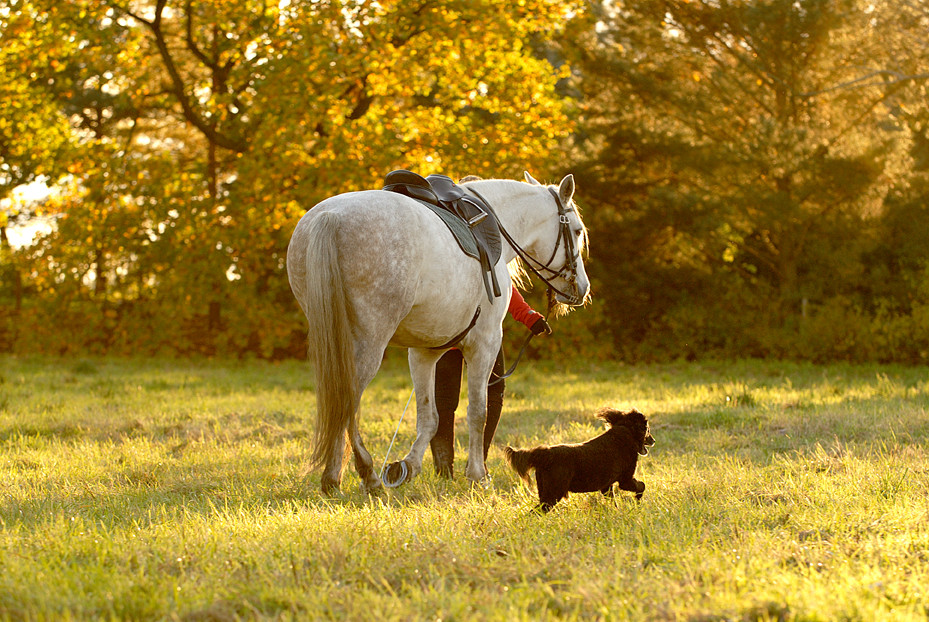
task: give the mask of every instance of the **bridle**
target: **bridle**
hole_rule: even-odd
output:
[[[571,233],[569,220],[567,215],[570,210],[565,206],[557,192],[549,186],[548,191],[552,194],[558,207],[559,227],[559,233],[552,254],[547,262],[543,263],[533,257],[517,243],[501,224],[495,213],[493,214],[497,221],[501,233],[517,255],[523,261],[527,268],[542,280],[550,289],[564,298],[569,305],[578,305],[582,303],[578,283],[578,261],[580,257],[580,252]],[[550,267],[563,242],[565,246],[566,254],[570,259],[557,271]],[[565,280],[574,290],[575,294],[568,294],[553,285],[552,281],[559,278]],[[490,208],[490,203],[479,193],[474,188],[466,187],[467,191],[474,194]]]

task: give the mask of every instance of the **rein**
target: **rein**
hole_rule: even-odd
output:
[[[503,381],[513,375],[520,360],[531,340],[536,335],[530,331],[529,334],[524,341],[512,366],[504,374],[489,382],[488,383],[488,387]]]
[[[508,378],[513,375],[532,338],[537,335],[530,331],[528,335],[525,339],[517,355],[516,359],[510,368],[501,376],[487,383],[489,387],[500,382]],[[548,307],[546,315],[550,315],[555,303],[549,292],[548,303]]]
[[[409,398],[398,422],[398,424],[386,453],[383,465],[380,473],[378,477],[382,482],[385,487],[390,488],[396,487],[406,479],[408,468],[405,462],[400,461],[401,475],[395,483],[389,484],[383,480],[383,476],[386,470],[387,464],[387,460],[402,423],[403,418],[412,400],[415,390],[415,388],[411,393]]]
[[[577,295],[565,293],[552,284],[552,280],[562,277],[570,284],[574,284],[576,291],[577,271],[577,261],[580,255],[579,251],[574,248],[574,242],[570,232],[569,223],[567,217],[567,209],[556,191],[552,187],[547,188],[554,198],[558,207],[559,226],[559,236],[549,260],[545,264],[534,258],[516,242],[504,227],[495,213],[493,214],[499,227],[500,232],[529,270],[541,279],[549,288],[569,301],[577,301]],[[554,260],[563,238],[566,249],[566,256],[570,258],[560,270],[556,271],[549,267]],[[484,202],[493,212],[490,202],[485,198],[474,188],[466,188]],[[540,270],[547,272],[550,276],[546,278]]]
[[[551,281],[561,276],[570,284],[574,284],[576,290],[578,250],[574,249],[574,242],[570,232],[567,216],[567,210],[557,192],[550,187],[547,188],[554,198],[558,207],[559,225],[559,236],[549,260],[544,264],[533,257],[517,243],[503,226],[495,213],[493,214],[501,233],[530,271],[540,278],[550,289],[548,315],[555,304],[550,291],[558,293],[567,300],[572,301],[577,300],[577,296],[567,294],[553,285]],[[535,335],[531,331],[523,343],[512,366],[501,376],[488,383],[488,387],[511,377],[531,340]],[[561,270],[556,271],[549,267],[554,260],[563,239],[566,249],[566,256],[570,257],[570,262],[566,261]],[[472,192],[493,212],[490,202],[474,188],[467,188],[467,191]],[[547,279],[540,270],[547,272],[551,277]],[[537,264],[538,269],[531,264]]]

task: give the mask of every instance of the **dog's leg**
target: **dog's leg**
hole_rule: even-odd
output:
[[[616,501],[614,489],[612,482],[610,485],[601,490],[602,495],[612,500],[614,506],[616,506]]]
[[[619,485],[620,489],[635,493],[635,497],[637,500],[641,500],[645,489],[645,484],[642,482],[631,477],[628,482],[620,482]]]
[[[537,466],[536,473],[537,488],[540,502],[539,508],[546,513],[552,509],[559,501],[567,496],[567,482],[562,482],[562,478],[557,476],[560,474],[540,470]]]

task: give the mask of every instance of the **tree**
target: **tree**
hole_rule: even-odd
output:
[[[895,7],[848,0],[676,1],[630,2],[601,6],[599,30],[587,34],[578,47],[587,103],[585,133],[594,138],[585,145],[591,155],[587,176],[600,178],[599,218],[610,231],[638,234],[623,251],[632,249],[644,303],[633,306],[648,319],[627,322],[642,331],[660,330],[673,338],[662,347],[683,353],[717,348],[759,354],[785,351],[809,307],[842,293],[862,273],[861,254],[869,242],[861,227],[879,213],[886,193],[906,175],[912,135],[899,113],[902,90],[923,77],[919,67],[898,67],[890,44],[917,31],[886,23]],[[622,211],[605,207],[618,194],[624,198]],[[616,309],[623,309],[628,291],[616,295]],[[644,335],[620,335],[633,343]]]
[[[324,197],[343,191],[375,187],[389,169],[403,167],[429,172],[516,176],[526,167],[545,173],[558,142],[570,132],[569,104],[554,91],[561,72],[531,53],[529,39],[558,32],[576,7],[540,0],[517,4],[506,2],[266,2],[255,0],[77,0],[66,3],[10,3],[11,11],[30,14],[69,44],[55,54],[59,69],[37,56],[25,71],[71,122],[70,137],[79,141],[83,156],[72,166],[71,193],[47,207],[58,214],[58,228],[24,253],[40,300],[70,303],[76,319],[91,312],[100,349],[132,348],[131,340],[184,352],[252,352],[266,356],[286,350],[302,351],[301,319],[288,289],[283,262],[288,238],[299,215]],[[158,345],[140,338],[140,334],[157,335]],[[24,40],[25,58],[34,43]]]
[[[41,28],[35,28],[35,14],[26,7],[12,6],[0,2],[0,125],[0,304],[0,347],[11,347],[17,338],[24,292],[23,277],[24,269],[10,244],[8,229],[13,226],[22,225],[35,217],[38,211],[34,205],[14,200],[13,191],[18,187],[45,179],[55,179],[63,172],[69,160],[72,145],[67,118],[39,84],[38,76],[30,71],[33,62],[40,58],[53,72],[58,65],[55,52],[56,47]]]

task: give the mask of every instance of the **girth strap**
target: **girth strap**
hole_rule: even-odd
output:
[[[458,344],[466,335],[476,323],[481,311],[480,304],[476,310],[468,326],[461,332],[443,345],[430,348],[431,349],[446,349],[451,348]]]

